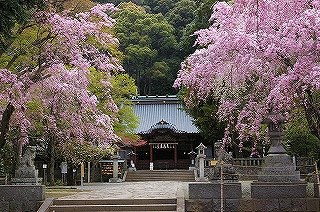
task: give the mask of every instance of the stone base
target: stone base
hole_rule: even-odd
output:
[[[41,205],[45,198],[45,186],[39,185],[0,185],[0,211],[25,212],[23,211],[37,211],[38,209]]]
[[[128,170],[129,172],[136,171],[136,170],[135,166],[133,169],[133,167],[129,167]]]
[[[110,178],[109,181],[109,183],[121,183],[122,181],[122,179],[118,178]]]
[[[306,198],[307,195],[306,192],[307,183],[303,182],[295,183],[296,182],[289,183],[291,182],[278,182],[280,183],[274,182],[255,182],[251,183],[251,197],[257,199],[264,199],[285,198]]]
[[[42,178],[14,178],[11,180],[12,184],[17,185],[41,185],[42,183]]]
[[[278,212],[301,211],[308,211],[313,212],[320,211],[320,207],[319,206],[320,202],[319,198],[288,198],[284,199],[280,198],[278,199],[224,199],[224,211],[229,212],[247,212],[270,211]],[[185,204],[186,212],[220,212],[221,210],[220,199],[187,199]]]
[[[220,199],[221,189],[221,184],[219,183],[211,183],[205,182],[207,183],[189,183],[189,199]],[[239,199],[242,197],[241,184],[236,182],[234,183],[223,183],[223,198],[226,199]]]

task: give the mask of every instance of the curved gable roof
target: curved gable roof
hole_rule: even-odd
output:
[[[134,103],[134,110],[135,114],[139,117],[140,121],[139,128],[135,131],[140,134],[145,134],[152,131],[153,129],[166,128],[172,129],[174,132],[181,133],[198,133],[199,131],[196,126],[192,122],[191,117],[182,109],[182,105],[176,96],[168,96],[164,97],[139,97],[132,100]]]

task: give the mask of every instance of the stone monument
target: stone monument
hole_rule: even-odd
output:
[[[281,142],[283,137],[282,120],[278,123],[274,123],[271,119],[267,119],[265,122],[268,126],[268,133],[271,144],[267,157],[263,158],[265,159],[260,173],[258,173],[258,181],[251,184],[251,196],[258,199],[263,198],[271,199],[276,198],[306,198],[306,182],[300,180],[300,172],[295,170],[295,166],[292,161],[290,156],[286,152]]]
[[[217,181],[221,180],[221,176],[222,176],[223,180],[227,182],[238,182],[238,177],[232,164],[233,160],[231,151],[230,154],[226,152],[222,145],[223,145],[221,141],[219,142],[215,142],[214,146],[214,150],[215,158],[217,159],[217,163],[214,167],[213,176],[213,181]],[[222,174],[221,175],[221,170],[222,170]]]
[[[43,179],[38,177],[38,171],[35,167],[34,165],[34,161],[36,154],[36,147],[32,146],[27,146],[24,154],[16,171],[15,172],[15,178],[12,179],[12,184],[20,185],[41,185],[42,180]]]

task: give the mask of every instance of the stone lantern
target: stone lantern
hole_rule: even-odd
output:
[[[283,125],[284,119],[279,116],[272,118],[275,114],[270,116],[272,117],[265,120],[264,123],[268,125],[268,133],[271,144],[268,154],[265,158],[263,166],[261,168],[261,172],[258,173],[258,181],[251,184],[251,193],[252,197],[257,198],[305,198],[306,196],[306,182],[300,180],[300,172],[295,170],[296,168],[292,162],[291,158],[287,153],[281,142],[283,137]],[[274,118],[279,122],[273,122]]]
[[[109,182],[116,183],[121,182],[123,181],[119,178],[118,177],[118,161],[120,158],[119,154],[119,150],[120,148],[116,145],[114,145],[114,155],[112,156],[113,162],[113,178],[111,178],[110,177]]]
[[[195,168],[195,159],[197,155],[197,153],[192,150],[192,151],[187,154],[190,156],[191,162],[189,169],[190,170],[194,170]]]
[[[198,181],[207,181],[207,178],[204,177],[204,160],[206,157],[205,153],[205,149],[207,149],[206,145],[205,147],[201,142],[200,145],[197,147],[196,148],[198,151],[197,160],[198,158],[199,170],[199,177]]]

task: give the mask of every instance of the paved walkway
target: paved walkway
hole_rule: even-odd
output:
[[[88,183],[83,186],[83,191],[72,195],[59,198],[60,199],[124,199],[152,199],[179,198],[183,198],[188,196],[188,182],[164,181],[150,181],[146,182],[133,182],[111,183]],[[251,191],[250,186],[251,181],[241,181],[242,187],[242,194],[243,198],[250,198]],[[82,187],[77,186],[78,190]]]
[[[187,188],[188,182],[158,181],[149,181],[147,182],[133,182],[111,183],[95,183],[85,184],[83,187],[83,191],[73,195],[60,198],[58,199],[122,199],[156,199],[175,198],[180,197],[185,194]],[[76,188],[81,189],[81,186]]]

